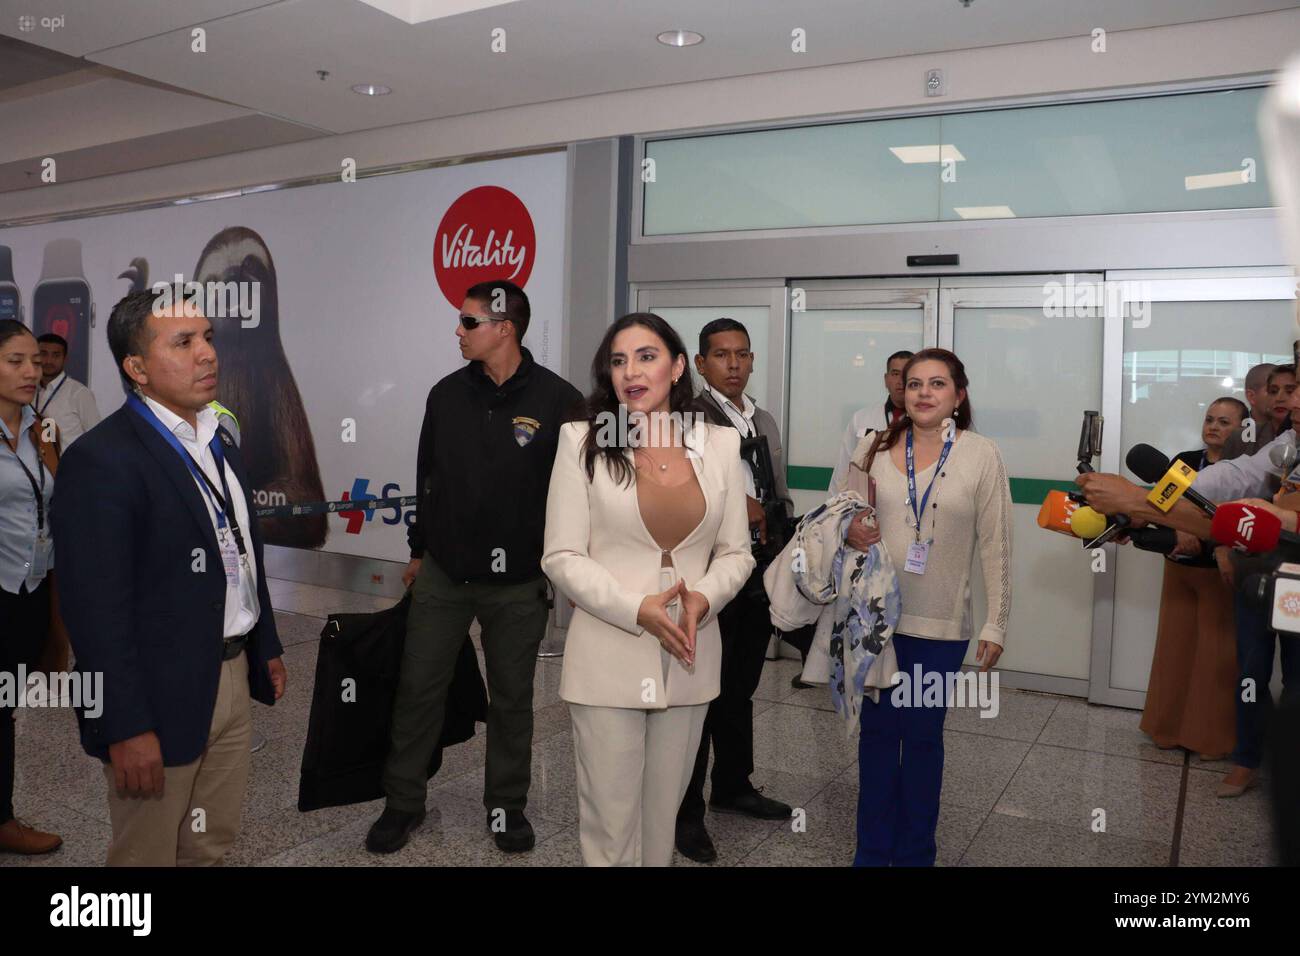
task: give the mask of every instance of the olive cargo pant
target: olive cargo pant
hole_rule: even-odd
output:
[[[487,811],[525,808],[529,786],[533,724],[533,685],[538,648],[545,634],[548,617],[545,577],[522,583],[453,583],[426,551],[414,585],[393,718],[389,753],[382,778],[389,808],[411,813],[425,808],[427,768],[443,728],[448,692],[461,648],[473,619],[480,620],[489,701],[484,799]]]

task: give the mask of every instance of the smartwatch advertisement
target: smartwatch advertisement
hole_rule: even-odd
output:
[[[15,319],[22,322],[21,294],[15,282],[12,266],[12,254],[9,246],[0,245],[0,320],[7,319]]]
[[[70,377],[84,384],[89,384],[90,332],[94,315],[90,286],[82,272],[81,241],[73,239],[56,239],[46,244],[40,280],[34,291],[30,326],[37,336],[51,332],[62,336],[68,343],[65,370]]]

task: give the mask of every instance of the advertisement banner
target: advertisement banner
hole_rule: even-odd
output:
[[[558,152],[239,196],[129,213],[0,230],[0,245],[10,250],[13,268],[11,296],[34,331],[55,331],[69,340],[68,372],[91,386],[103,416],[119,408],[125,395],[107,343],[106,327],[113,305],[131,289],[171,287],[178,297],[201,293],[220,361],[219,401],[237,416],[256,506],[286,506],[338,500],[365,501],[414,495],[416,450],[427,394],[434,383],[462,365],[455,332],[465,289],[481,280],[508,279],[525,288],[533,314],[524,343],[538,362],[558,373],[562,354],[566,155]],[[413,505],[262,518],[266,543],[402,561],[407,558],[406,529]]]

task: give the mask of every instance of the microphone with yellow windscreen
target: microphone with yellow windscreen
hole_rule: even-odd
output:
[[[1106,529],[1108,522],[1105,516],[1088,506],[1081,506],[1072,513],[1069,520],[1070,527],[1074,535],[1086,541],[1097,538]]]

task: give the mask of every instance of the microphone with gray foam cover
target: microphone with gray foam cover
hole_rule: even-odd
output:
[[[1280,444],[1272,447],[1269,452],[1269,458],[1272,465],[1278,469],[1280,479],[1284,490],[1289,492],[1296,490],[1296,485],[1287,480],[1296,464],[1298,456],[1296,446],[1289,444]]]

